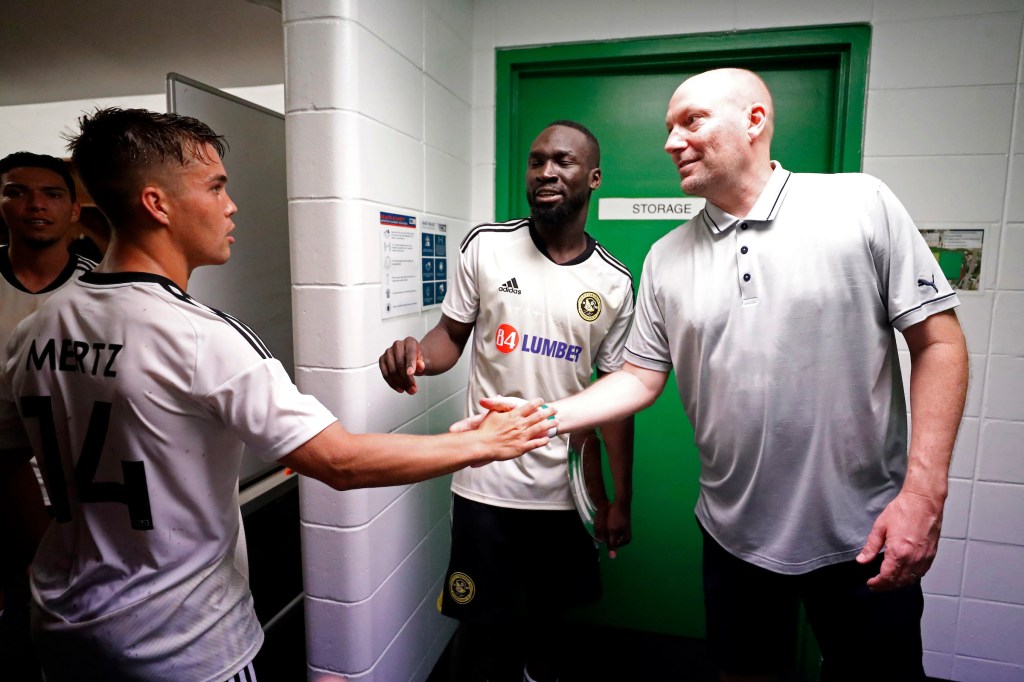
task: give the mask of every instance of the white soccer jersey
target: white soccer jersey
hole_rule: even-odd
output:
[[[588,236],[588,247],[577,259],[559,266],[546,256],[528,218],[501,224],[483,224],[473,229],[460,245],[460,258],[450,293],[443,305],[443,313],[456,320],[475,324],[467,405],[470,413],[479,412],[479,399],[499,394],[529,399],[540,397],[553,401],[577,393],[590,384],[593,368],[610,373],[623,365],[622,353],[633,310],[632,278],[627,268]],[[463,497],[500,507],[544,509],[573,509],[567,482],[565,441],[562,437],[519,458],[461,470],[454,475],[452,490]]]
[[[15,276],[9,257],[9,246],[0,246],[0,367],[5,356],[6,343],[17,325],[37,309],[53,293],[66,286],[83,272],[91,271],[95,266],[95,262],[78,255],[70,255],[66,266],[53,282],[41,291],[33,293],[25,289]],[[42,482],[37,463],[33,457],[32,467],[41,487]]]
[[[42,465],[56,518],[44,537],[32,569],[33,595],[40,618],[37,639],[49,651],[45,664],[48,681],[75,680],[86,670],[92,679],[223,681],[250,662],[262,642],[262,631],[253,611],[237,495],[237,480],[244,442],[257,455],[272,461],[294,450],[331,424],[335,418],[312,397],[300,395],[283,368],[249,329],[229,316],[202,305],[164,277],[136,273],[89,273],[52,297],[12,337],[0,387],[0,425],[9,423],[2,415],[17,404],[27,436]]]

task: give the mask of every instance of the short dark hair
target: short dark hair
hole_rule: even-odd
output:
[[[0,159],[0,176],[16,168],[40,168],[52,171],[60,176],[65,181],[72,203],[77,202],[77,195],[75,183],[68,166],[67,162],[59,158],[47,155],[37,154],[25,151],[19,151]]]
[[[576,121],[566,119],[562,119],[551,122],[546,128],[557,126],[566,127],[574,129],[582,133],[588,140],[591,144],[593,148],[595,156],[595,167],[600,167],[600,144],[596,137],[588,127]]]
[[[204,159],[203,146],[209,143],[221,158],[227,150],[227,141],[198,119],[173,113],[158,113],[142,109],[125,109],[110,107],[79,117],[79,133],[65,135],[73,163],[84,185],[96,203],[115,227],[128,224],[136,205],[135,198],[142,186],[149,181],[148,172],[172,164],[187,166],[191,161]]]

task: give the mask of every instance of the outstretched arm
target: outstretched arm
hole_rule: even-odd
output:
[[[448,433],[428,436],[400,434],[351,434],[336,422],[279,461],[302,474],[318,479],[339,490],[410,483],[449,473],[467,466],[484,464],[496,460],[511,459],[548,443],[547,432],[556,421],[548,421],[555,411],[550,408],[538,409],[542,401],[534,400],[505,413],[491,413],[483,422],[478,430],[459,434]]]
[[[383,378],[395,391],[415,394],[418,389],[414,376],[442,374],[456,364],[462,353],[473,328],[473,324],[460,322],[442,314],[438,324],[419,341],[412,337],[396,341],[379,359],[379,365]]]
[[[663,389],[669,373],[642,368],[627,362],[622,369],[604,376],[581,393],[550,403],[559,412],[557,433],[566,433],[585,430],[632,415],[653,404]],[[502,396],[493,396],[480,400],[481,406],[490,411],[506,412],[521,404],[521,399]],[[477,429],[488,412],[468,417],[452,424],[449,431],[456,433]]]
[[[668,373],[642,368],[627,362],[621,370],[608,374],[580,393],[551,403],[558,412],[559,432],[564,433],[586,428],[591,428],[630,416],[653,404],[664,388]]]
[[[954,312],[946,311],[931,316],[903,331],[911,356],[910,401],[912,432],[906,477],[900,492],[877,519],[857,560],[862,563],[870,562],[884,546],[885,556],[880,573],[866,583],[871,589],[884,590],[902,587],[920,578],[930,567],[936,553],[940,533],[943,509],[948,490],[948,469],[965,402],[968,380],[968,357],[963,335]]]

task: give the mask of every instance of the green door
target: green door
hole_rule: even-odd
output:
[[[603,184],[594,197],[586,229],[629,267],[638,285],[644,257],[653,243],[683,220],[600,220],[597,202],[602,198],[680,198],[679,177],[663,147],[666,138],[665,117],[669,97],[687,76],[718,66],[748,67],[760,73],[774,94],[777,116],[772,156],[794,172],[859,171],[869,29],[863,25],[826,28],[729,34],[501,50],[497,58],[496,205],[499,220],[528,215],[524,179],[529,142],[553,119],[576,119],[592,129],[602,146]],[[613,561],[603,559],[605,595],[601,603],[583,615],[590,623],[694,637],[705,636],[700,571],[701,539],[693,514],[698,490],[699,461],[691,429],[680,403],[673,375],[657,404],[637,416],[632,543]]]

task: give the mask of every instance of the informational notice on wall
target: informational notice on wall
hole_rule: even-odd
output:
[[[420,250],[418,241],[417,216],[381,211],[379,215],[379,224],[381,239],[381,318],[386,319],[420,311]]]
[[[422,309],[429,309],[437,307],[443,303],[448,287],[447,248],[447,224],[425,219],[421,221],[420,238]]]
[[[706,200],[702,198],[674,197],[670,198],[600,198],[598,202],[598,220],[667,220],[681,223],[689,220],[696,216],[704,206]]]
[[[980,287],[984,230],[956,229],[940,229],[938,230],[921,230],[922,235],[936,258],[944,275],[954,289],[965,291],[978,291]]]

